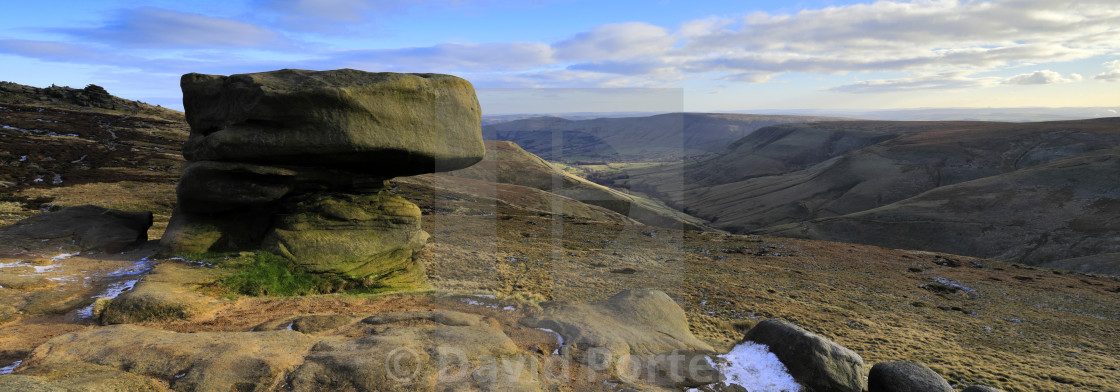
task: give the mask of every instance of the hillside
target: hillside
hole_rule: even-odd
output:
[[[483,137],[488,140],[502,140],[515,142],[527,151],[551,161],[671,161],[718,151],[730,143],[743,137],[760,128],[777,124],[796,123],[839,119],[831,117],[689,113],[672,113],[644,117],[606,118],[571,120],[555,117],[542,117],[491,124],[483,126]]]
[[[0,224],[9,224],[33,214],[58,206],[79,204],[91,194],[103,195],[98,203],[111,208],[154,211],[166,221],[174,201],[174,186],[182,166],[181,146],[187,137],[187,127],[181,113],[111,96],[89,96],[87,91],[54,86],[44,89],[4,82],[0,86]],[[163,226],[158,224],[150,234],[157,239]]]
[[[1102,220],[1084,220],[1084,215],[1116,220],[1117,212],[1107,206],[1114,200],[1120,168],[1107,163],[1108,151],[1120,145],[1120,119],[1101,119],[1036,123],[851,121],[783,125],[765,128],[739,140],[720,153],[696,162],[634,171],[610,183],[650,194],[719,228],[741,233],[756,232],[865,243],[898,248],[936,250],[1036,264],[1117,251],[1116,229]],[[1077,226],[1059,239],[1050,237],[1068,225]],[[976,199],[989,199],[989,205],[979,206]],[[973,230],[962,230],[965,221]],[[993,234],[975,236],[973,231]],[[1070,159],[1065,166],[1058,163]]]
[[[517,325],[517,317],[540,310],[542,301],[600,301],[622,290],[641,287],[662,290],[684,309],[692,333],[720,350],[728,350],[754,324],[770,317],[787,319],[859,353],[868,364],[903,359],[925,363],[958,386],[981,383],[1013,391],[1056,390],[1109,390],[1120,384],[1116,297],[1120,287],[1118,279],[952,255],[801,239],[669,229],[640,224],[615,211],[578,199],[588,192],[590,201],[611,200],[622,195],[565,175],[511,143],[490,142],[487,161],[461,172],[394,179],[392,192],[418,204],[423,214],[421,225],[432,237],[420,256],[430,286],[423,291],[384,295],[338,294],[291,297],[256,297],[221,291],[211,281],[199,280],[194,291],[169,293],[169,297],[196,296],[214,304],[201,316],[180,320],[147,320],[134,325],[169,332],[240,332],[291,328],[297,319],[361,319],[384,312],[450,310],[484,315],[489,323],[508,330],[525,353],[548,352],[558,346],[554,335]],[[151,238],[158,238],[174,202],[183,124],[133,117],[2,103],[1,123],[57,119],[58,128],[42,133],[5,130],[4,148],[86,148],[86,161],[94,158],[113,163],[65,172],[61,184],[15,181],[4,191],[11,216],[25,217],[46,208],[92,203],[121,209],[157,211]],[[102,376],[126,381],[148,376],[104,366],[56,368],[59,373],[20,373],[16,361],[27,360],[32,349],[64,333],[134,330],[100,325],[86,313],[96,296],[133,290],[146,281],[154,288],[183,277],[174,273],[188,268],[216,272],[208,263],[153,257],[154,242],[123,254],[0,255],[0,366],[15,375],[0,375],[10,381],[38,377],[78,383]],[[57,164],[56,172],[74,166],[36,155],[35,166]],[[173,371],[160,388],[187,389]],[[1061,170],[1063,160],[1053,160],[1038,169]],[[381,326],[345,331],[361,337]],[[598,383],[570,388],[589,391],[609,384]],[[789,167],[815,167],[810,158]],[[150,166],[160,159],[168,159],[167,168]],[[17,162],[5,167],[34,170]],[[232,343],[251,348],[253,341]],[[355,355],[355,364],[370,357]]]
[[[671,228],[701,229],[704,224],[702,220],[692,217],[668,207],[657,201],[629,194],[597,184],[559,170],[548,162],[524,150],[514,143],[503,141],[486,141],[487,158],[471,167],[446,173],[448,176],[478,180],[489,183],[516,185],[535,189],[606,209],[639,222],[649,225]]]

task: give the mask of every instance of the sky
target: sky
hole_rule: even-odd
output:
[[[179,76],[191,72],[226,75],[289,68],[320,70],[347,68],[372,71],[448,73],[468,79],[476,88],[485,114],[633,111],[739,111],[785,109],[890,109],[909,108],[1120,107],[1120,6],[1116,0],[868,1],[818,0],[793,1],[611,0],[245,0],[144,1],[128,0],[0,0],[0,79],[33,86],[98,84],[118,96],[182,110]]]

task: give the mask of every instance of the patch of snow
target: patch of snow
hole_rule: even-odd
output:
[[[552,352],[553,355],[559,354],[559,348],[564,346],[564,340],[562,336],[557,332],[553,330],[546,328],[536,328],[536,329],[554,334],[557,339],[557,344],[558,348]]]
[[[92,298],[102,298],[113,299],[125,292],[132,289],[144,276],[117,282],[111,284],[100,294]],[[131,266],[120,269],[106,275],[108,277],[122,277],[140,275],[149,271],[153,268],[152,262],[148,257],[144,257]],[[78,314],[80,318],[91,318],[93,311],[93,304],[79,310]]]
[[[11,365],[0,368],[0,375],[13,373],[11,372],[22,363],[22,360],[18,360],[11,364]]]
[[[19,266],[22,263],[17,261],[17,262],[4,263],[0,263],[0,268],[7,268]]]
[[[35,272],[38,273],[42,273],[48,271],[50,271],[59,267],[59,265],[55,264],[50,264],[52,265],[40,266],[31,266],[33,267]]]
[[[213,264],[208,262],[192,260],[181,257],[172,257],[171,260],[179,261],[193,265],[196,265],[204,267],[213,267]]]
[[[81,254],[81,252],[76,252],[74,253],[66,253],[60,254],[51,258],[51,261],[59,261],[67,259]]]
[[[19,161],[20,162],[25,162],[28,158],[28,156],[26,155],[22,155]]]
[[[516,307],[510,306],[500,306],[502,305],[478,301],[470,298],[461,298],[459,299],[469,305],[476,306],[480,306],[491,309],[498,309],[506,311],[512,311],[516,310]],[[491,299],[496,298],[492,295],[484,294],[475,294],[474,297],[482,298],[487,299]]]
[[[62,177],[60,174],[56,173],[55,172],[52,180],[52,184],[56,185],[64,183],[63,182]]]
[[[801,386],[795,381],[786,368],[772,352],[768,351],[768,346],[748,341],[739,344],[726,354],[719,355],[714,363],[709,359],[709,363],[720,371],[727,379],[723,382],[727,386],[736,384],[752,392],[791,392],[801,390]]]
[[[293,327],[294,321],[288,323],[285,328],[287,330],[292,330],[294,331]]]
[[[153,268],[152,261],[148,257],[144,257],[136,262],[132,265],[118,270],[108,274],[107,277],[119,277],[136,275],[148,272]]]
[[[965,291],[965,292],[974,293],[976,290],[959,284],[950,280],[943,278],[939,277],[935,277],[931,279],[945,286]]]
[[[10,130],[14,130],[22,132],[29,132],[31,131],[19,128],[6,125],[0,125],[0,128]]]

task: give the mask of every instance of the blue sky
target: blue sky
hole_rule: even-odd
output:
[[[38,86],[99,84],[118,96],[181,109],[178,76],[188,72],[231,74],[286,68],[448,73],[467,78],[478,88],[484,113],[607,111],[712,111],[782,109],[878,109],[932,107],[1120,107],[1120,9],[1114,0],[1086,1],[1020,0],[976,1],[734,1],[426,0],[72,1],[3,1],[4,17],[0,23],[0,79]]]

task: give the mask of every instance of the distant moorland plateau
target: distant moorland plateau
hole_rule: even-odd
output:
[[[160,243],[184,199],[175,189],[183,184],[184,146],[193,135],[184,113],[111,96],[103,88],[34,87],[2,82],[0,97],[0,389],[27,390],[261,390],[403,390],[652,391],[741,391],[733,386],[668,379],[665,369],[651,367],[649,379],[631,380],[609,371],[557,381],[520,377],[534,371],[517,367],[510,385],[483,378],[486,357],[540,363],[594,346],[614,355],[666,349],[727,353],[767,319],[783,319],[804,328],[804,333],[857,353],[865,363],[853,383],[865,387],[871,366],[903,360],[926,364],[953,392],[981,384],[1007,391],[1115,391],[1120,380],[1120,157],[1120,118],[1018,123],[973,121],[873,121],[842,117],[687,113],[611,118],[507,117],[482,124],[478,164],[452,171],[354,181],[411,214],[382,219],[377,208],[358,209],[338,195],[362,189],[341,187],[346,171],[319,172],[288,163],[224,162],[214,166],[234,175],[195,178],[194,197],[208,197],[213,190],[261,198],[298,180],[309,191],[333,194],[313,217],[279,216],[308,228],[408,223],[430,236],[409,258],[414,286],[389,291],[372,275],[360,291],[309,278],[296,266],[260,272],[278,258],[247,251],[160,254]],[[79,250],[20,234],[28,221],[84,205],[152,214],[133,249]],[[434,363],[438,347],[464,347],[477,371],[452,384],[438,384],[432,372],[409,384],[393,382],[386,358],[394,347],[411,347]],[[282,287],[244,279],[246,270],[312,280],[312,286]]]
[[[723,230],[936,251],[1111,274],[1120,273],[1120,161],[1116,160],[1120,139],[1120,118],[1029,123],[971,122],[824,121],[816,117],[688,114],[573,121],[551,118],[531,119],[484,126],[484,136],[523,142],[528,151],[581,167],[584,175],[600,183],[652,197]],[[691,158],[650,165],[626,162],[658,162],[668,155]]]

